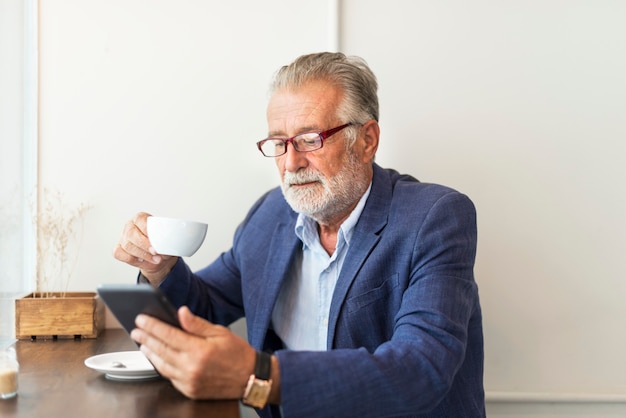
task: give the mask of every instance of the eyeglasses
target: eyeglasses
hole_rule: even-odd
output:
[[[322,148],[325,140],[334,134],[349,126],[354,125],[353,123],[349,123],[321,132],[304,133],[287,139],[275,138],[268,138],[257,142],[257,147],[265,157],[275,157],[283,155],[287,152],[287,144],[291,143],[295,150],[299,152],[308,152],[317,150]]]

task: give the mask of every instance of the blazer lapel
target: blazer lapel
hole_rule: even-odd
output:
[[[355,227],[346,258],[341,270],[332,298],[329,316],[327,348],[331,349],[334,343],[336,326],[341,309],[350,288],[364,262],[380,239],[380,233],[387,223],[388,216],[392,194],[390,180],[382,168],[374,164],[374,175],[371,191],[363,211]]]
[[[295,217],[288,222],[281,222],[277,224],[270,244],[269,254],[272,254],[274,258],[265,263],[265,267],[261,275],[260,286],[252,297],[254,306],[253,311],[254,327],[250,327],[250,341],[253,346],[258,347],[262,347],[267,331],[270,326],[272,313],[280,290],[289,270],[291,262],[295,253],[301,246],[301,242],[294,233]]]

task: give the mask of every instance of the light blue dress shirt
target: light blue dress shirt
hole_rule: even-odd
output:
[[[317,222],[307,216],[300,214],[295,227],[295,233],[302,242],[302,252],[298,254],[282,287],[272,314],[273,329],[288,349],[299,350],[327,350],[328,320],[332,295],[349,247],[352,234],[371,189],[370,185],[351,214],[342,224],[338,232],[335,251],[330,257],[320,242]]]

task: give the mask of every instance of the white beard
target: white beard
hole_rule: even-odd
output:
[[[366,189],[369,179],[363,175],[363,167],[357,160],[356,155],[350,151],[346,156],[345,166],[335,176],[328,178],[318,171],[312,171],[302,170],[294,173],[285,171],[282,184],[282,189],[284,197],[293,210],[308,216],[322,224],[328,223],[336,216],[347,210],[351,206],[355,205]],[[310,182],[317,182],[317,186],[310,186],[302,190],[291,186],[295,184],[309,183]]]

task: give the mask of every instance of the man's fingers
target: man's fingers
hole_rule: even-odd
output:
[[[152,255],[148,252],[142,250],[135,246],[128,245],[126,249],[119,243],[118,243],[113,250],[113,255],[115,259],[126,263],[135,267],[143,268],[145,267],[152,268],[162,260],[162,257]]]
[[[156,256],[147,236],[146,227],[146,220],[149,215],[145,213],[139,213],[131,220],[126,223],[118,244],[114,250],[114,257],[119,260],[135,266],[139,263],[146,261],[155,264],[161,262],[161,257]]]
[[[132,221],[132,222],[137,228],[137,229],[143,233],[143,235],[147,236],[147,218],[152,215],[151,214],[144,212],[140,212],[135,215],[135,216]]]
[[[180,360],[180,353],[175,345],[169,344],[172,342],[179,342],[181,338],[187,337],[184,332],[178,329],[146,315],[139,315],[136,321],[138,327],[131,331],[131,338],[139,344],[142,352],[162,375],[170,379],[177,378],[179,374],[183,371],[178,364]]]
[[[178,315],[179,321],[183,329],[189,333],[197,336],[204,337],[209,337],[215,334],[215,328],[216,326],[205,320],[195,315],[190,311],[188,307],[184,306],[178,310]]]

